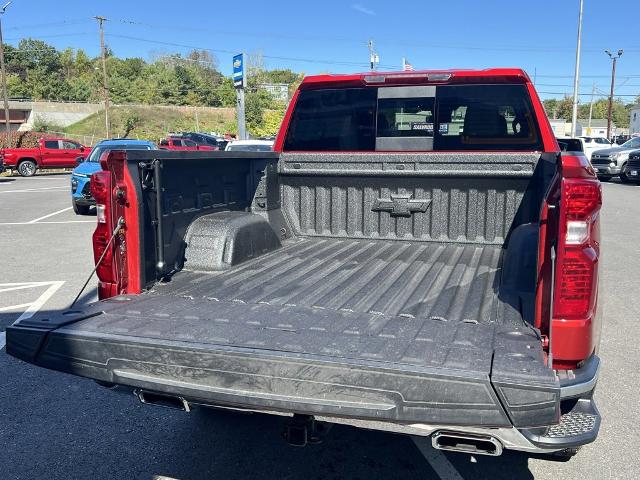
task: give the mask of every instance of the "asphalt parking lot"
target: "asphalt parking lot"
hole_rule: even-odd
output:
[[[282,419],[263,416],[212,411],[182,412],[143,406],[128,396],[113,394],[93,382],[27,365],[0,351],[0,479],[80,479],[89,478],[176,479],[253,478],[320,479],[429,479],[534,478],[539,479],[640,478],[640,442],[639,373],[637,357],[640,334],[640,218],[636,212],[640,199],[640,187],[610,183],[604,185],[605,202],[602,214],[603,255],[600,300],[604,302],[605,319],[600,353],[604,361],[596,398],[604,420],[597,443],[587,446],[569,462],[552,462],[511,452],[498,458],[478,457],[473,462],[468,455],[444,454],[431,450],[426,441],[420,444],[430,459],[426,459],[409,437],[335,426],[323,444],[299,449],[287,446],[280,437]],[[27,178],[0,178],[0,332],[19,317],[68,307],[93,268],[91,237],[96,217],[77,217],[71,210],[68,173]],[[79,301],[87,303],[96,299],[94,281]],[[5,337],[0,333],[0,347]]]

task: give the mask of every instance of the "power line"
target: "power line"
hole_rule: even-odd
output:
[[[138,37],[116,34],[107,34],[106,36],[110,38],[118,38],[175,47],[209,51],[217,53],[232,54],[238,53],[236,51],[221,49],[215,49],[207,47],[176,43],[149,39]],[[368,66],[367,62],[360,62],[340,61],[295,57],[291,57],[271,55],[264,55],[262,57],[277,60],[282,60],[309,63],[315,63],[331,65],[350,66]],[[387,65],[383,65],[384,68],[393,68],[393,66]]]
[[[93,32],[84,31],[86,32],[81,32],[65,33],[46,35],[42,35],[38,37],[32,37],[30,36],[26,37],[6,38],[5,41],[20,41],[25,39],[40,40],[44,38],[54,38],[69,37],[80,36],[93,35]]]
[[[209,28],[169,24],[152,24],[134,20],[118,18],[112,20],[125,25],[133,25],[156,29],[161,29],[201,31],[223,35],[235,35],[243,37],[253,37],[286,40],[307,40],[325,43],[329,41],[363,43],[361,38],[341,36],[318,36],[294,34],[286,34],[263,31],[254,32],[225,30],[216,29],[213,33]],[[376,36],[377,39],[387,45],[445,49],[481,51],[520,52],[559,53],[571,52],[575,50],[570,47],[551,47],[518,45],[520,46],[468,45],[460,45],[425,43],[412,41],[400,41],[396,38]],[[600,52],[602,48],[596,47],[582,49],[586,52]],[[631,51],[636,49],[640,52],[640,46],[630,46],[626,50]]]
[[[13,26],[4,29],[6,30],[21,30],[25,29],[46,28],[56,26],[70,25],[75,24],[86,23],[91,18],[84,18],[72,19],[54,22],[38,24],[21,25]]]
[[[541,91],[537,91],[538,94],[553,95],[569,95],[569,92],[553,92]],[[633,94],[616,94],[613,96],[618,97],[636,97],[639,95]],[[582,96],[591,96],[591,92],[587,92],[589,93],[580,93],[577,95]],[[607,97],[610,95],[608,94],[598,94],[595,96],[602,97]]]

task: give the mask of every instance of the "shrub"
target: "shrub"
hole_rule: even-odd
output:
[[[6,130],[5,132],[0,132],[0,148],[34,148],[38,146],[38,140],[43,137],[48,136],[40,132],[23,131],[21,132],[11,132],[11,145],[8,146]]]
[[[46,119],[41,116],[37,115],[34,120],[33,130],[37,132],[61,132],[65,128],[56,123]]]

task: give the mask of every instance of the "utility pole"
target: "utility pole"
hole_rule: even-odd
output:
[[[574,79],[573,103],[572,112],[572,116],[571,137],[575,137],[576,135],[578,106],[579,96],[578,92],[579,86],[580,65],[581,43],[583,16],[583,6],[584,0],[580,0],[579,14],[578,33]]]
[[[604,51],[612,60],[612,69],[611,84],[609,100],[608,104],[607,127],[607,138],[611,140],[611,133],[612,113],[614,90],[615,82],[615,78],[617,59],[621,57],[623,53],[623,49],[619,49],[617,54],[613,54],[608,50]]]
[[[101,53],[103,72],[103,89],[104,99],[105,115],[106,137],[111,138],[110,128],[109,111],[109,92],[107,79],[106,60],[106,50],[104,40],[104,29],[103,25],[107,18],[100,16],[93,17],[98,21],[99,25],[100,33],[100,39]]]
[[[596,87],[595,82],[594,82],[592,87],[592,91],[590,105],[589,113],[588,126],[589,132],[588,130],[588,135],[591,135],[591,130],[590,132],[592,119],[593,109],[594,98]]]
[[[2,78],[2,91],[4,103],[5,119],[7,138],[7,148],[12,148],[11,139],[10,110],[6,82],[6,71],[4,57],[4,51],[2,31],[1,20],[0,21],[0,67]],[[4,15],[6,8],[10,5],[11,1],[8,1],[0,10],[0,15]]]

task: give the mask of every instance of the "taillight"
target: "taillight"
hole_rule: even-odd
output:
[[[558,248],[555,284],[554,307],[554,318],[563,319],[583,319],[589,316],[594,308],[597,285],[597,269],[600,247],[598,216],[602,204],[601,187],[597,179],[585,178],[563,178],[560,187],[560,206]]]
[[[97,225],[93,235],[94,260],[97,264],[101,257],[103,258],[97,266],[96,274],[101,282],[114,283],[116,282],[115,274],[113,266],[113,242],[109,247],[109,240],[112,234],[114,226],[110,213],[112,184],[111,175],[109,171],[100,171],[92,175],[91,180],[91,193],[96,202],[97,215],[98,219]]]

